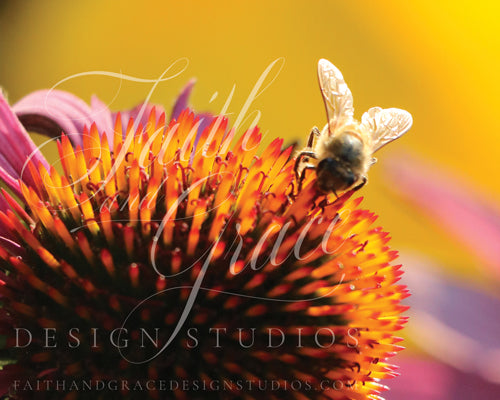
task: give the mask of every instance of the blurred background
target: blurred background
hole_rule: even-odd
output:
[[[265,144],[278,136],[304,145],[312,125],[324,126],[326,118],[317,82],[316,67],[319,58],[328,58],[341,70],[353,94],[357,118],[371,106],[404,108],[413,114],[414,126],[407,135],[379,152],[379,163],[370,170],[370,182],[363,190],[364,206],[380,215],[378,223],[392,234],[391,246],[399,250],[407,272],[403,280],[412,290],[410,320],[406,334],[408,349],[393,360],[401,366],[402,376],[389,383],[392,389],[387,399],[500,399],[500,124],[498,116],[500,108],[500,3],[493,1],[418,1],[348,2],[328,0],[306,1],[172,1],[120,1],[0,1],[0,85],[13,103],[32,91],[53,86],[68,76],[89,71],[108,71],[156,80],[174,61],[186,57],[173,68],[180,75],[159,85],[150,100],[167,108],[190,77],[198,78],[190,103],[196,110],[220,112],[234,85],[234,95],[227,111],[234,122],[261,75],[277,59],[260,89],[266,87],[248,107],[246,126],[261,111],[259,125],[265,133]],[[148,96],[152,84],[130,82],[102,76],[83,76],[61,83],[58,88],[74,92],[88,102],[94,93],[115,110],[132,107]]]

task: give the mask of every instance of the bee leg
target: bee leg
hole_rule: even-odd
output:
[[[370,166],[375,164],[377,162],[377,158],[373,157],[372,158],[370,161]]]
[[[305,177],[306,170],[316,169],[317,168],[313,165],[308,164],[306,165],[305,165],[301,172],[300,177],[297,181],[298,183],[297,194],[299,194],[302,189],[302,184]]]
[[[301,164],[303,158],[306,157],[317,159],[317,158],[316,154],[312,151],[306,150],[304,150],[299,153],[295,162],[294,168],[296,179],[298,182],[300,176],[299,172],[300,162]]]
[[[363,176],[362,176],[361,180],[362,179],[361,183],[356,186],[351,190],[356,191],[362,188],[367,182],[367,177]]]
[[[307,147],[312,147],[314,142],[314,138],[320,136],[321,133],[319,129],[315,126],[316,127],[313,127],[310,133],[308,140]]]

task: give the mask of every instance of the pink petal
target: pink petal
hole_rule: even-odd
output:
[[[385,400],[411,400],[415,399],[436,400],[455,400],[500,399],[500,386],[486,382],[477,376],[461,372],[455,369],[431,359],[403,356],[398,356],[396,362],[400,367],[397,371],[402,375],[388,382],[391,391],[384,393]]]
[[[473,187],[467,187],[454,177],[446,175],[438,168],[422,162],[409,154],[384,160],[385,172],[394,183],[389,186],[407,200],[421,208],[431,216],[441,226],[447,229],[450,235],[454,236],[469,249],[500,279],[500,212],[495,206],[489,205],[486,199],[479,196]]]
[[[82,141],[81,136],[85,126],[90,127],[93,122],[96,122],[100,133],[105,132],[112,132],[113,126],[111,123],[111,114],[108,108],[101,102],[94,98],[94,106],[91,107],[78,97],[68,92],[57,90],[41,90],[32,93],[26,96],[13,106],[15,112],[23,124],[28,130],[37,132],[52,137],[58,137],[63,132],[68,135],[75,145],[81,145]]]
[[[400,259],[406,267],[404,281],[414,294],[404,302],[411,306],[408,312],[411,321],[406,331],[413,343],[426,353],[464,373],[475,374],[492,383],[500,384],[500,297],[490,294],[484,290],[472,286],[469,282],[454,280],[439,273],[442,268],[417,256],[408,257],[403,254]]]
[[[6,179],[9,179],[9,177],[17,176],[17,172],[11,164],[8,158],[4,156],[4,155],[0,153],[0,178],[3,178],[4,174],[6,174]]]
[[[47,162],[33,142],[1,92],[0,93],[0,178],[18,195],[20,195],[20,189],[17,180],[20,179],[30,185],[34,184],[32,177],[26,167],[29,159],[37,166],[40,162],[47,167]]]
[[[387,383],[390,388],[389,392],[384,393],[385,400],[419,399],[434,400],[451,400],[450,393],[450,389],[453,379],[453,375],[448,366],[433,361],[416,358],[409,358],[399,355],[394,361],[399,366],[398,371],[401,375]]]

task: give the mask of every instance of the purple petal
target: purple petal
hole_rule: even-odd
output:
[[[36,165],[40,163],[47,166],[46,160],[35,145],[7,102],[1,91],[0,94],[0,144],[0,177],[19,197],[21,194],[17,180],[20,179],[24,181],[29,185],[35,184],[30,174],[26,167],[29,159]]]
[[[196,81],[195,79],[191,79],[182,90],[175,103],[172,112],[171,116],[171,120],[178,119],[179,115],[184,109],[188,108],[188,101],[192,90]]]
[[[445,363],[465,373],[474,373],[486,380],[500,384],[500,298],[474,287],[468,282],[453,281],[437,273],[443,269],[422,258],[401,256],[402,261],[407,267],[403,281],[412,289],[413,295],[406,301],[410,307],[409,311],[410,321],[407,331],[412,341],[422,350]]]
[[[402,196],[423,209],[441,226],[447,228],[450,234],[454,236],[472,251],[487,266],[496,278],[500,278],[500,214],[497,207],[488,204],[487,200],[479,196],[474,188],[468,188],[462,183],[457,182],[455,178],[447,175],[434,166],[424,164],[415,157],[405,155],[385,160],[386,173],[395,183],[390,186]]]
[[[196,82],[194,78],[189,81],[181,91],[174,105],[171,116],[171,120],[178,118],[183,110],[189,107],[189,97]],[[202,132],[214,121],[215,117],[210,113],[195,113],[195,116],[200,119],[200,124],[198,128],[197,134],[194,141],[194,147],[196,148],[197,144]],[[193,152],[192,156],[195,154]]]
[[[63,132],[68,135],[74,145],[82,145],[81,135],[85,126],[89,127],[95,120],[100,133],[106,132],[110,136],[114,127],[111,123],[111,113],[105,104],[94,98],[92,107],[86,104],[83,100],[72,94],[64,91],[56,90],[41,90],[32,93],[26,96],[13,106],[15,112],[23,124],[28,130],[37,132],[52,137],[58,137]]]
[[[198,131],[199,134],[205,130],[215,119],[215,118],[212,114],[208,113],[201,113],[195,115],[200,118],[201,122]],[[198,137],[195,139],[198,140]]]

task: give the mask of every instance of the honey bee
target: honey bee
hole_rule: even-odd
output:
[[[404,110],[393,108],[383,109],[379,107],[373,107],[363,114],[360,123],[353,116],[354,112],[352,95],[340,71],[328,60],[322,59],[318,63],[318,75],[319,83],[326,109],[328,121],[322,131],[314,127],[309,136],[307,146],[297,156],[295,164],[295,171],[299,192],[307,169],[315,169],[317,177],[316,182],[317,188],[325,194],[350,189],[358,190],[367,183],[367,173],[369,169],[376,161],[372,154],[382,147],[403,135],[412,126],[412,119],[411,114]]]

